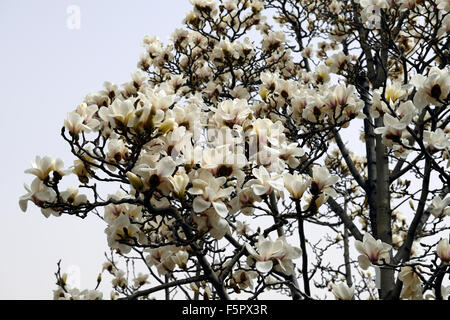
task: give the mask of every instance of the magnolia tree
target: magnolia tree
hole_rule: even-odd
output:
[[[36,176],[18,203],[25,212],[29,200],[39,207],[45,217],[71,215],[84,218],[93,214],[106,222],[105,236],[110,249],[101,273],[111,276],[113,289],[110,298],[147,299],[156,297],[158,292],[167,299],[258,299],[276,294],[293,299],[445,299],[449,296],[450,252],[448,237],[450,165],[450,85],[449,62],[450,3],[446,0],[226,0],[191,0],[192,8],[184,20],[184,28],[175,30],[168,44],[147,35],[142,42],[144,49],[130,82],[120,85],[105,81],[104,90],[90,94],[66,117],[61,133],[74,156],[73,166],[66,168],[61,160],[38,156],[26,172]],[[58,265],[55,299],[103,299],[97,287],[83,290],[69,286]],[[71,174],[77,176],[78,187],[62,186]],[[363,147],[352,151],[344,136],[353,138],[352,145]]]

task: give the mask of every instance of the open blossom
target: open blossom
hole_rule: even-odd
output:
[[[158,248],[148,250],[149,254],[145,259],[148,266],[156,266],[159,275],[164,275],[172,272],[175,268],[175,263],[173,258],[174,250],[172,246],[166,246]]]
[[[79,205],[79,204],[87,202],[87,196],[83,194],[79,194],[79,189],[75,187],[68,187],[65,191],[61,192],[61,198],[66,202],[70,203],[74,205]]]
[[[135,110],[133,103],[130,99],[125,100],[115,99],[113,103],[108,107],[104,107],[100,108],[99,113],[100,118],[106,122],[110,123],[112,127],[116,127],[119,124],[125,126],[132,126],[132,122],[129,122]]]
[[[335,196],[337,195],[335,191],[331,186],[338,182],[339,178],[336,176],[331,175],[326,167],[314,166],[312,170],[313,172],[311,183],[311,187],[310,189],[312,194],[315,195],[322,193],[328,196]]]
[[[44,184],[39,178],[35,178],[31,184],[31,186],[24,184],[27,193],[19,198],[19,206],[24,213],[27,209],[28,201],[32,201],[34,203],[38,206],[44,202],[54,202],[56,199],[56,194],[54,190],[44,185]],[[51,213],[55,213],[50,210],[51,209],[46,209],[42,208],[42,212],[47,218]]]
[[[443,199],[439,196],[435,196],[432,200],[432,202],[430,208],[431,214],[437,218],[447,216],[445,215],[450,215],[450,197],[445,198]]]
[[[362,242],[357,240],[355,242],[355,246],[357,250],[360,254],[358,260],[360,267],[365,270],[372,264],[380,264],[384,262],[389,263],[390,261],[390,251],[392,247],[391,245],[384,243],[379,239],[375,240],[371,234],[365,233],[364,237]]]
[[[414,103],[419,110],[421,110],[429,104],[432,104],[436,106],[441,106],[443,101],[446,99],[450,91],[450,72],[446,69],[440,69],[436,67],[432,67],[429,72],[428,76],[424,76],[419,74],[414,76],[411,81],[415,87],[416,87],[417,91],[414,97]]]
[[[407,115],[400,120],[394,117],[387,113],[385,113],[383,117],[384,123],[384,127],[375,128],[374,132],[377,134],[382,134],[383,140],[383,144],[393,149],[395,143],[397,144],[403,141],[402,137],[406,132],[406,128],[410,123],[412,119],[412,114]]]
[[[131,246],[123,242],[129,242],[133,243],[135,241],[139,238],[139,229],[136,224],[131,223],[130,218],[126,215],[121,215],[113,221],[105,230],[107,237],[108,244],[111,249],[116,249],[120,251],[120,253],[125,254],[129,253],[131,250]]]
[[[258,196],[269,194],[275,190],[280,191],[283,187],[282,183],[278,181],[280,177],[279,175],[271,176],[265,167],[261,166],[258,168],[254,168],[252,171],[253,175],[257,178],[250,181],[253,192]]]
[[[332,285],[332,292],[336,299],[339,300],[352,300],[354,295],[354,292],[355,288],[353,284],[350,288],[345,282],[340,282],[340,283]]]
[[[450,246],[448,238],[444,238],[440,240],[436,247],[436,252],[441,261],[446,264],[450,263]]]
[[[410,266],[403,266],[400,271],[398,276],[399,280],[403,282],[403,286],[400,298],[404,299],[419,300],[423,300],[422,290],[423,290],[422,286],[422,282],[417,274],[418,270]]]
[[[193,202],[193,208],[195,213],[200,213],[208,209],[212,206],[220,216],[225,217],[228,213],[228,209],[224,202],[224,200],[230,195],[234,188],[233,187],[223,188],[222,187],[226,181],[225,177],[214,178],[208,170],[202,170],[198,176],[192,180],[193,187],[188,190],[190,194],[197,195]]]
[[[34,175],[41,180],[46,180],[49,175],[52,171],[57,174],[59,178],[63,176],[68,172],[64,170],[64,164],[62,160],[58,158],[59,159],[53,159],[50,157],[46,156],[42,158],[40,156],[36,156],[35,160],[32,164],[32,168],[25,170],[25,173],[29,173]]]
[[[253,285],[253,279],[257,278],[258,274],[256,272],[252,271],[239,270],[235,272],[234,272],[232,276],[232,277],[234,281],[239,287],[239,288],[243,290],[247,288],[253,290],[254,286]]]
[[[217,125],[221,126],[224,125],[232,127],[235,125],[241,126],[244,122],[249,116],[252,112],[248,105],[247,100],[239,99],[232,100],[227,100],[220,103],[217,108],[211,108],[211,110],[215,112],[213,118]]]
[[[292,259],[298,258],[301,254],[301,249],[296,247],[291,246],[287,243],[285,238],[281,237],[274,241],[269,238],[264,238],[261,234],[256,245],[257,251],[247,243],[246,248],[249,254],[249,258],[256,260],[255,268],[262,273],[268,273],[275,266],[277,270],[288,275],[292,274],[293,270],[293,266]]]
[[[308,179],[303,178],[303,176],[296,173],[294,175],[287,173],[283,175],[285,188],[287,189],[293,199],[297,199],[297,200],[301,199],[304,193],[308,188],[310,185],[311,181]]]
[[[198,215],[193,216],[193,220],[196,225],[201,232],[208,232],[214,238],[218,240],[222,239],[225,234],[230,233],[228,222],[212,208],[206,209],[208,210],[203,211]]]

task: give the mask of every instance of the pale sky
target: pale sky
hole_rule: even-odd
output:
[[[87,218],[87,221],[67,216],[45,218],[37,207],[30,204],[27,212],[23,214],[18,205],[18,198],[25,193],[23,183],[31,184],[33,177],[23,171],[29,168],[36,155],[58,157],[64,160],[66,167],[72,164],[73,159],[65,142],[59,135],[65,116],[79,104],[87,93],[98,91],[106,80],[120,84],[130,80],[130,74],[135,71],[139,55],[143,50],[141,42],[145,34],[156,35],[165,42],[175,28],[181,27],[181,22],[190,5],[189,0],[151,1],[133,0],[121,1],[101,0],[89,1],[43,0],[35,1],[13,0],[0,0],[0,38],[1,42],[0,63],[0,89],[1,99],[0,134],[3,150],[1,160],[0,198],[2,203],[0,240],[2,252],[0,260],[0,299],[52,299],[52,290],[56,289],[54,274],[58,260],[62,259],[63,272],[71,265],[79,267],[81,272],[81,287],[93,289],[104,258],[104,252],[108,250],[104,232],[105,224],[96,217]],[[81,12],[80,29],[68,29],[67,24],[68,14],[66,9],[72,5],[77,5]]]

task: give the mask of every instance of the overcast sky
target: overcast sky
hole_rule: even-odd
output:
[[[56,262],[61,258],[63,272],[70,266],[77,266],[81,271],[81,286],[92,288],[104,259],[103,253],[108,250],[104,232],[105,224],[95,217],[87,218],[88,222],[67,216],[60,218],[51,217],[46,219],[35,206],[30,204],[27,213],[22,213],[18,205],[18,198],[25,193],[23,183],[31,184],[33,177],[24,173],[36,155],[58,157],[64,160],[66,167],[72,164],[73,160],[65,142],[59,135],[65,116],[79,104],[87,93],[100,90],[103,82],[107,80],[120,84],[130,80],[130,74],[135,71],[139,55],[143,50],[141,42],[145,34],[156,35],[165,41],[175,28],[180,27],[182,19],[191,6],[188,0],[155,1],[128,0],[124,1],[98,0],[90,1],[41,0],[37,1],[12,0],[0,0],[0,37],[1,45],[0,74],[1,114],[0,118],[1,158],[0,198],[2,205],[0,216],[0,240],[2,252],[0,260],[0,299],[51,299],[55,283]],[[69,29],[73,11],[66,10],[74,5],[80,10],[80,29]]]

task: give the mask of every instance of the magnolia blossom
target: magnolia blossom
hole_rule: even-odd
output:
[[[27,192],[26,194],[20,197],[19,202],[19,206],[24,213],[27,209],[28,201],[32,201],[34,203],[39,206],[45,202],[54,202],[56,199],[56,194],[54,190],[45,186],[43,182],[39,178],[35,178],[32,183],[30,187],[24,183],[24,186]],[[58,215],[50,209],[46,209],[42,208],[41,210],[44,216],[49,217],[50,214]]]
[[[162,248],[149,249],[148,252],[150,253],[145,259],[149,266],[156,266],[159,275],[164,275],[172,272],[175,268],[175,263],[173,257],[173,252],[174,248],[171,246],[160,247]]]
[[[450,263],[450,246],[448,238],[444,238],[440,240],[436,247],[436,252],[438,256],[444,264],[446,264]]]
[[[273,269],[275,263],[277,263],[279,271],[289,275],[293,273],[293,268],[292,259],[298,258],[301,254],[301,249],[299,248],[288,245],[285,238],[281,237],[274,241],[269,238],[264,238],[261,234],[256,245],[257,251],[246,242],[246,248],[249,254],[249,258],[253,258],[256,262],[255,266],[258,271],[262,273],[267,273]]]
[[[247,100],[239,99],[232,100],[226,100],[220,103],[217,108],[211,108],[214,113],[213,119],[219,126],[224,125],[230,126],[237,125],[241,126],[244,122],[249,116],[252,112],[248,105]]]
[[[432,200],[432,202],[430,208],[431,214],[437,218],[444,217],[447,215],[450,215],[450,197],[449,197],[443,199],[439,196],[435,196]]]
[[[308,179],[303,178],[303,176],[296,173],[294,175],[287,173],[283,175],[285,188],[287,189],[293,199],[297,199],[297,200],[301,199],[304,193],[308,188],[310,185],[311,181]]]
[[[403,299],[419,300],[423,299],[422,290],[422,282],[417,274],[418,270],[410,266],[403,266],[400,271],[398,277],[403,283],[402,291],[400,297]]]
[[[79,194],[79,189],[75,187],[67,187],[66,191],[61,192],[61,196],[64,201],[70,203],[74,205],[79,205],[79,204],[87,202],[87,196],[83,194]]]
[[[345,282],[340,282],[340,283],[332,285],[332,292],[336,299],[339,300],[352,300],[354,295],[354,292],[355,288],[353,284],[350,288]]]
[[[357,250],[360,254],[358,258],[359,265],[362,269],[367,270],[370,265],[375,264],[390,263],[390,251],[393,247],[391,245],[384,243],[379,239],[375,240],[371,234],[365,233],[364,237],[362,242],[357,240],[355,242],[355,246]]]
[[[271,176],[264,166],[260,166],[259,168],[255,168],[251,171],[256,178],[249,182],[254,193],[258,196],[269,194],[274,190],[278,191],[282,190],[283,186],[279,181],[280,175]]]
[[[202,211],[200,215],[193,216],[194,223],[198,226],[198,230],[202,232],[208,232],[214,238],[218,240],[222,239],[225,234],[230,233],[228,222],[214,210],[210,208],[204,211]]]
[[[400,120],[394,117],[387,113],[385,113],[383,117],[384,123],[384,127],[375,128],[374,132],[377,134],[382,134],[383,138],[383,143],[389,147],[393,149],[394,145],[406,140],[402,139],[404,132],[406,132],[406,128],[411,121],[412,115],[410,114],[404,117]]]
[[[53,171],[59,175],[59,178],[65,175],[67,172],[63,170],[64,166],[63,161],[59,158],[55,160],[50,157],[46,156],[42,158],[40,156],[36,156],[35,160],[32,164],[32,168],[25,170],[25,173],[29,173],[34,175],[41,180],[46,180],[51,172]]]
[[[232,274],[232,277],[234,281],[239,287],[239,288],[243,290],[247,288],[251,290],[255,289],[254,288],[253,283],[253,279],[257,278],[258,274],[256,272],[252,271],[238,270]]]
[[[125,254],[129,253],[131,250],[131,246],[123,242],[130,242],[132,243],[139,238],[140,231],[136,224],[131,223],[130,218],[126,215],[121,215],[116,219],[114,220],[112,224],[108,226],[105,230],[109,247],[113,249],[117,249],[120,253]]]
[[[337,196],[336,192],[331,186],[338,182],[339,178],[336,176],[331,175],[329,171],[326,167],[314,166],[312,169],[313,175],[312,173],[311,187],[310,189],[312,194],[315,195],[322,193],[328,196]]]
[[[228,213],[228,209],[223,200],[229,196],[234,188],[233,187],[223,188],[222,187],[227,179],[224,177],[214,178],[210,172],[206,170],[202,170],[196,179],[195,177],[192,182],[193,186],[187,191],[193,195],[197,195],[193,202],[193,208],[196,213],[200,213],[206,210],[212,206],[220,216],[225,217]]]
[[[174,176],[170,176],[168,179],[172,186],[174,194],[176,194],[180,199],[184,196],[186,189],[187,186],[189,182],[189,178],[184,169],[179,169]]]
[[[419,74],[414,76],[411,81],[414,86],[416,87],[417,91],[414,97],[414,103],[419,110],[421,110],[430,103],[436,106],[441,106],[443,101],[446,99],[450,91],[450,72],[446,69],[440,69],[436,67],[432,67],[429,72],[428,76],[424,76]]]

